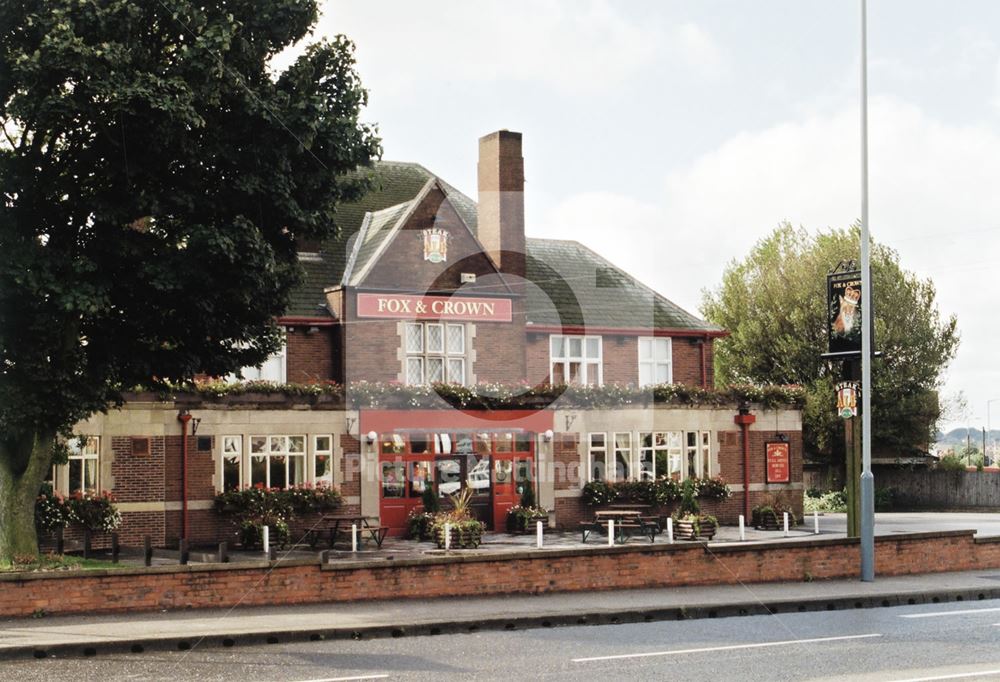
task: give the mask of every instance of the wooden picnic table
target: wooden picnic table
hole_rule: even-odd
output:
[[[591,532],[600,531],[606,534],[610,533],[610,522],[614,521],[615,542],[624,543],[635,533],[649,538],[652,543],[660,530],[658,522],[644,518],[639,510],[620,510],[603,510],[595,511],[594,520],[589,522],[581,522],[580,527],[582,535],[582,542],[586,543],[587,538]]]
[[[307,535],[311,548],[315,546],[323,535],[327,535],[329,548],[333,549],[336,542],[339,538],[347,536],[349,542],[353,527],[357,528],[359,540],[373,540],[380,549],[388,531],[388,527],[380,526],[377,518],[358,515],[338,514],[328,514],[322,516],[316,526],[308,531]],[[369,520],[375,520],[375,525],[370,524]]]

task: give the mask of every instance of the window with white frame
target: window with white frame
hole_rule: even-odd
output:
[[[301,435],[273,435],[269,436],[250,436],[250,485],[262,485],[268,488],[285,488],[304,483],[306,479],[306,437]]]
[[[639,385],[645,386],[672,382],[672,346],[671,339],[667,337],[640,337],[638,341]]]
[[[99,491],[99,463],[100,441],[99,437],[93,436],[72,437],[68,443],[68,492],[72,494],[79,492],[94,494]]]
[[[639,433],[639,466],[642,478],[669,477],[679,480],[683,477],[682,461],[684,456],[683,441],[683,432],[679,431],[661,431]]]
[[[632,452],[633,454],[632,441],[632,434],[629,432],[618,432],[613,434],[614,438],[614,460],[615,464],[614,471],[614,480],[619,481],[625,481],[630,480],[633,471]]]
[[[588,436],[588,481],[603,481],[607,479],[608,466],[607,457],[608,452],[607,443],[607,438],[605,433],[590,433]]]
[[[404,337],[405,357],[405,380],[408,385],[425,385],[433,383],[449,383],[465,385],[467,378],[466,325],[459,323],[425,322],[405,323]]]
[[[313,480],[314,484],[320,485],[333,486],[333,439],[332,435],[317,435],[313,437]]]
[[[243,479],[243,441],[242,436],[222,436],[222,443],[221,472],[220,474],[221,488],[224,491],[238,490],[242,487]]]
[[[602,336],[576,336],[550,335],[550,376],[552,384],[603,385],[602,357]]]
[[[282,344],[281,348],[274,354],[269,357],[260,365],[256,367],[244,367],[239,371],[243,381],[269,381],[277,383],[286,383],[286,362],[287,348],[286,344]],[[227,379],[234,381],[240,380],[236,375],[230,375]]]
[[[686,432],[686,477],[710,477],[712,469],[711,462],[711,441],[710,432]]]

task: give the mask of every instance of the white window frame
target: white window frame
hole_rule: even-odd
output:
[[[65,478],[66,484],[65,493],[72,494],[78,490],[85,493],[99,494],[101,492],[100,437],[88,435],[75,435],[68,441],[69,453],[68,460],[65,469],[66,473]],[[94,469],[94,487],[91,492],[84,486],[88,461],[92,462]],[[81,462],[79,487],[75,489],[71,476],[71,464],[74,460]],[[55,475],[53,482],[55,488],[57,479]],[[79,445],[80,439],[84,441],[83,446]]]
[[[569,369],[571,364],[578,363],[580,367],[577,384],[603,386],[603,337],[599,335],[558,335],[554,334],[549,336],[549,343],[550,363],[549,374],[550,380],[554,380],[556,366],[561,365],[562,371],[563,383],[571,383],[569,379],[570,374]],[[597,340],[597,357],[590,357],[587,352],[587,345],[590,340]],[[580,340],[581,353],[577,355],[571,353],[570,349],[572,340]],[[555,340],[562,340],[563,355],[556,355],[553,348]],[[589,367],[592,363],[597,365],[597,378],[589,376]]]
[[[287,343],[283,342],[278,351],[269,357],[257,367],[243,367],[239,373],[243,381],[271,381],[277,383],[287,383]],[[239,380],[235,374],[227,378],[235,381]]]
[[[330,487],[334,485],[334,434],[316,434],[312,436],[311,443],[310,466],[307,472],[310,481],[313,485],[324,484]],[[329,471],[328,475],[322,476],[317,476],[316,461],[318,456],[327,456],[329,459]],[[323,438],[327,438],[330,446],[326,449],[320,448],[319,441]]]
[[[441,378],[443,382],[466,386],[469,380],[468,341],[468,332],[467,325],[463,323],[448,323],[437,321],[427,322],[405,322],[402,341],[404,350],[403,369],[403,380],[409,385],[428,385],[428,368],[431,361],[439,361],[442,367]],[[420,347],[411,349],[408,344],[412,327],[420,329]],[[430,341],[432,328],[440,330],[441,345],[432,351]],[[449,341],[450,331],[455,328],[460,328],[461,347],[457,348]],[[411,381],[410,370],[411,362],[419,365],[420,381]],[[452,371],[452,363],[461,363],[460,377],[456,380]]]
[[[270,458],[285,456],[285,476],[286,488],[306,483],[309,479],[307,448],[308,440],[304,434],[256,434],[250,436],[249,441],[250,445],[248,454],[249,458],[248,477],[252,486],[262,482],[266,488],[275,487],[270,480],[271,468]],[[253,461],[255,457],[264,459],[265,481],[253,481]],[[300,481],[292,482],[291,469],[292,457],[301,457],[303,475]],[[292,452],[290,446],[291,438],[302,438],[302,447],[301,451]],[[262,452],[254,452],[254,441],[259,438],[264,438],[265,448]],[[285,448],[275,450],[273,444],[283,438],[285,439]]]
[[[619,481],[635,480],[635,467],[637,460],[637,453],[634,444],[633,434],[630,432],[612,432],[612,449],[613,453],[611,470],[612,476],[608,480]],[[625,461],[628,469],[627,474],[623,477],[618,477],[618,457],[620,452],[625,454]],[[619,448],[618,442],[619,436],[623,436],[627,437],[627,447]]]
[[[600,480],[610,482],[608,460],[608,446],[607,433],[601,432],[591,432],[587,434],[587,469],[586,482],[592,482]],[[594,456],[599,453],[603,454],[604,468],[604,475],[603,479],[594,478]],[[595,446],[594,441],[597,436],[603,438],[603,446]]]
[[[238,463],[238,488],[243,488],[247,483],[245,476],[246,470],[242,435],[223,435],[220,440],[220,449],[217,490],[220,492],[225,492],[225,464],[227,455],[232,454],[236,455]],[[228,444],[236,445],[234,453],[230,453],[227,449]]]
[[[672,372],[672,339],[668,337],[648,336],[650,337],[638,337],[637,351],[638,355],[638,383],[640,387],[665,383],[673,383]],[[657,369],[666,366],[666,382],[656,381]],[[650,380],[643,380],[643,368],[648,368]],[[643,358],[643,348],[645,344],[649,349],[648,357]],[[658,351],[658,345],[662,350],[665,345],[665,353],[661,355]]]

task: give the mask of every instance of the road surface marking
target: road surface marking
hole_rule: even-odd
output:
[[[969,609],[937,612],[899,615],[902,618],[922,618],[963,615],[982,613],[996,612],[1000,611],[1000,607],[995,608]]]
[[[323,678],[298,681],[301,682],[345,682],[359,680],[383,679],[388,677],[388,674],[375,674],[371,675],[365,675],[330,678]]]
[[[711,647],[632,654],[627,654],[570,659],[574,662],[584,662],[662,656],[731,650],[750,649],[789,645],[839,641],[881,637],[881,634],[863,634],[861,635],[853,635],[791,640],[737,645]]]
[[[938,676],[915,678],[910,678],[903,680],[895,680],[892,682],[929,682],[941,680],[949,680],[983,676],[987,675],[1000,674],[1000,669],[963,673],[953,674]]]

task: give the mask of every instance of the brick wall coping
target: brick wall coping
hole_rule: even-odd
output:
[[[701,542],[666,544],[600,546],[549,550],[523,550],[474,554],[433,555],[415,558],[399,559],[386,558],[321,564],[318,559],[283,560],[279,562],[258,561],[221,564],[210,564],[44,572],[13,572],[0,574],[0,583],[87,578],[94,579],[109,577],[252,571],[263,569],[288,568],[319,565],[322,571],[347,572],[369,569],[387,569],[407,567],[482,563],[486,562],[538,560],[630,554],[648,555],[701,550],[714,554],[790,550],[832,546],[850,546],[859,544],[859,539],[838,537],[809,540],[781,540],[739,544],[716,544]],[[897,534],[875,537],[876,543],[901,543],[946,538],[975,536],[976,530],[950,530]],[[973,538],[975,543],[1000,543],[1000,536]]]

